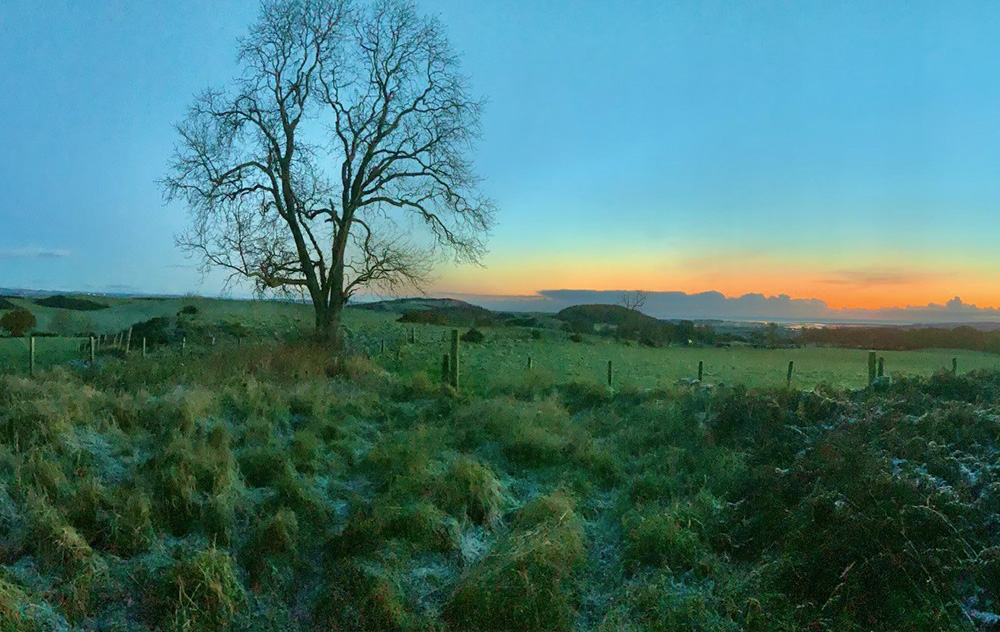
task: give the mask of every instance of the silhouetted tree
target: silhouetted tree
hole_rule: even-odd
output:
[[[25,335],[36,326],[36,317],[29,311],[22,308],[6,312],[0,319],[0,326],[15,337],[21,337]]]
[[[632,291],[627,291],[623,292],[618,302],[629,311],[639,311],[645,304],[648,297],[648,292],[641,290],[636,290]]]
[[[354,292],[371,285],[390,291],[404,285],[420,286],[435,259],[447,253],[459,261],[476,262],[484,251],[484,238],[492,223],[493,203],[479,192],[479,179],[468,156],[479,129],[481,102],[473,97],[439,21],[419,14],[410,0],[383,0],[355,7],[350,0],[266,0],[258,20],[239,46],[240,75],[230,90],[209,90],[196,99],[178,132],[181,138],[164,184],[167,199],[183,199],[191,210],[191,228],[177,239],[182,248],[201,258],[204,267],[228,270],[230,280],[251,279],[259,295],[268,292],[300,293],[312,299],[317,333],[326,338],[335,338],[342,309]]]

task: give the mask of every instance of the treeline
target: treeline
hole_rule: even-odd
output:
[[[663,346],[671,344],[692,344],[709,345],[717,342],[717,335],[713,328],[707,325],[700,325],[688,320],[673,322],[661,321],[638,312],[614,305],[582,305],[564,309],[556,316],[563,321],[563,329],[572,333],[587,334],[596,334],[626,340],[632,340],[648,346]]]
[[[951,348],[1000,353],[1000,331],[982,331],[970,326],[961,326],[952,329],[942,328],[863,327],[810,328],[802,330],[799,339],[800,344],[812,344],[841,347],[886,350],[910,350],[930,348]]]

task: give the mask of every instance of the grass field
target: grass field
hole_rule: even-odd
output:
[[[838,388],[861,388],[867,384],[867,352],[859,350],[827,348],[805,348],[773,350],[744,347],[714,348],[649,348],[590,336],[582,343],[571,342],[567,334],[554,330],[540,330],[541,339],[534,339],[527,328],[485,328],[486,342],[461,345],[462,384],[476,393],[515,386],[527,379],[555,384],[579,383],[606,384],[607,361],[613,361],[615,385],[640,389],[657,388],[696,377],[699,360],[704,363],[703,381],[713,384],[745,384],[749,386],[784,386],[788,362],[794,361],[793,387],[810,389],[822,383]],[[173,315],[186,304],[198,307],[197,320],[203,323],[240,322],[256,332],[257,337],[285,339],[308,331],[312,311],[307,305],[278,302],[191,298],[153,299],[99,299],[110,304],[109,309],[82,313],[93,321],[97,332],[110,334],[157,316]],[[432,379],[439,378],[442,356],[449,351],[450,327],[414,325],[417,344],[405,344],[410,326],[394,322],[398,315],[348,308],[343,322],[356,349],[369,351],[378,363],[406,377],[422,372]],[[959,372],[1000,368],[1000,355],[961,350],[935,349],[916,351],[882,351],[888,376],[927,376],[941,369],[950,369],[952,358],[958,358]],[[41,338],[36,340],[36,362],[39,369],[86,358],[79,348],[84,339]],[[0,339],[0,371],[23,373],[28,368],[26,339]],[[43,332],[57,310],[32,306],[39,316],[39,328]],[[192,350],[208,345],[208,340],[189,339]],[[529,356],[533,362],[533,375],[526,376]],[[381,354],[383,340],[388,351]]]
[[[455,392],[420,372],[385,372],[375,361],[395,361],[394,347],[381,360],[349,355],[337,361],[316,345],[265,341],[104,362],[94,370],[68,365],[28,378],[0,374],[0,630],[18,632],[58,630],[307,632],[321,630],[676,632],[847,632],[987,629],[1000,604],[1000,535],[995,528],[1000,472],[995,466],[1000,373],[938,374],[855,391],[676,386],[648,391],[580,383],[557,386],[524,373],[519,357],[527,348],[551,350],[548,357],[598,360],[617,350],[623,360],[666,368],[668,358],[734,358],[761,377],[784,352],[651,350],[601,344],[503,340],[467,350],[467,378],[483,386]],[[424,329],[424,342],[401,352],[403,359],[434,358],[445,345]],[[842,355],[845,375],[865,354]],[[388,322],[371,319],[366,324],[393,333]]]

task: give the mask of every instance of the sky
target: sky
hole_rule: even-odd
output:
[[[417,0],[421,9],[440,16],[477,92],[489,98],[475,162],[500,210],[484,266],[441,266],[428,290],[435,295],[467,296],[486,304],[549,305],[558,290],[588,291],[600,300],[623,288],[703,296],[776,298],[764,312],[785,315],[806,304],[844,316],[890,307],[926,312],[958,305],[958,312],[990,315],[1000,304],[1000,43],[1000,2],[667,2],[660,0]],[[255,1],[0,0],[0,287],[126,292],[219,294],[221,277],[200,275],[173,243],[188,219],[181,204],[164,205],[156,180],[164,175],[176,136],[173,128],[197,91],[226,84],[235,73],[235,42],[257,13]]]

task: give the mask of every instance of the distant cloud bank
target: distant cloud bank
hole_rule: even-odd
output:
[[[783,294],[774,296],[752,293],[736,297],[728,297],[715,291],[692,294],[678,292],[650,292],[642,311],[652,316],[669,319],[771,320],[793,322],[834,322],[843,321],[905,323],[954,323],[1000,321],[1000,310],[964,303],[958,296],[943,304],[931,303],[926,305],[871,309],[831,309],[824,300],[816,299],[797,299]],[[612,291],[557,289],[541,291],[534,295],[441,294],[495,310],[555,312],[569,306],[583,304],[617,304],[623,291]]]
[[[70,251],[62,249],[55,249],[36,246],[22,246],[24,247],[4,248],[0,248],[0,259],[54,259],[65,258],[71,256]]]

